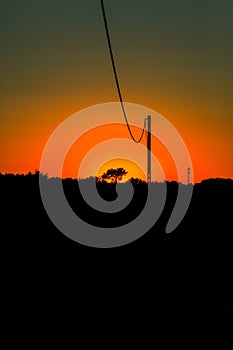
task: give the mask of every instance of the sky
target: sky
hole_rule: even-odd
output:
[[[233,178],[233,100],[232,96],[233,86],[233,2],[229,0],[144,0],[104,0],[108,18],[115,58],[124,101],[145,106],[158,112],[171,122],[181,135],[189,151],[192,160],[195,182],[212,177]],[[46,143],[51,134],[58,125],[71,115],[83,109],[98,104],[118,101],[118,97],[108,51],[99,0],[0,0],[0,41],[1,45],[0,66],[0,102],[1,136],[0,172],[25,173],[39,169],[41,156]],[[89,141],[87,137],[84,143],[76,151],[82,153]],[[168,170],[165,177],[169,180],[174,179],[174,172]],[[159,149],[155,149],[156,155],[160,159]],[[67,170],[64,176],[74,176]],[[111,162],[111,149],[108,149],[109,157]],[[96,142],[100,135],[95,135]]]

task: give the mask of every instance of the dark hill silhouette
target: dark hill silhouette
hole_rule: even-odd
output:
[[[171,234],[165,235],[165,227],[175,202],[178,186],[177,182],[167,182],[168,195],[163,213],[152,229],[139,239],[125,246],[109,249],[97,249],[84,246],[70,240],[54,227],[43,208],[38,185],[39,172],[34,174],[20,175],[0,174],[2,210],[2,232],[8,302],[9,317],[19,321],[49,320],[61,314],[69,317],[72,312],[82,309],[84,300],[89,301],[83,313],[83,317],[91,310],[98,321],[98,315],[103,312],[103,305],[111,305],[105,309],[107,318],[111,314],[117,316],[126,311],[132,315],[150,310],[161,317],[169,312],[170,316],[183,313],[199,320],[223,318],[231,319],[233,307],[233,237],[231,225],[233,189],[233,179],[208,179],[194,185],[191,204],[181,224]],[[136,179],[131,179],[135,190],[132,202],[123,212],[114,214],[101,214],[89,208],[81,198],[77,180],[65,179],[63,185],[67,199],[74,210],[85,220],[104,227],[110,227],[131,221],[143,209],[147,196],[147,184]],[[107,200],[113,200],[116,196],[114,183],[98,183],[98,191]],[[45,177],[45,181],[56,181]],[[158,182],[152,186],[161,186]]]

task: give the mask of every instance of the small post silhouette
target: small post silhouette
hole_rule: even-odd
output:
[[[188,173],[187,180],[188,185],[190,182],[190,174],[191,170],[190,167],[188,167],[187,172]]]

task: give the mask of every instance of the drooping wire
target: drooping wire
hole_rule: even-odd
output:
[[[119,81],[118,79],[116,67],[113,53],[108,25],[107,21],[106,14],[104,6],[104,1],[102,0],[100,0],[103,17],[105,29],[108,45],[113,70],[117,89],[119,98],[121,105],[122,110],[125,120],[130,135],[134,142],[139,143],[140,143],[144,134],[146,125],[146,119],[144,120],[144,124],[143,128],[142,133],[139,139],[135,139],[134,135],[132,134],[125,109],[122,97]]]

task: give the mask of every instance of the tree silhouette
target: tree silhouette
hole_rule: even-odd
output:
[[[102,175],[101,178],[104,181],[111,181],[113,183],[118,183],[116,182],[122,180],[122,177],[126,175],[128,173],[125,169],[120,167],[121,168],[113,169],[108,169],[107,172]]]

